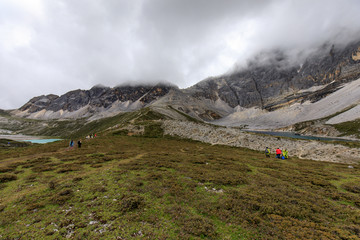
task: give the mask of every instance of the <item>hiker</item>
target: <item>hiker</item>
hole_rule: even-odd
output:
[[[277,148],[276,151],[276,158],[279,158],[280,160],[282,152],[280,148]]]
[[[270,158],[270,149],[267,147],[266,146],[265,153],[266,157],[269,158]]]
[[[69,146],[71,149],[74,145],[74,141],[72,140],[71,140]]]
[[[81,148],[82,143],[81,140],[78,140],[77,145],[78,143],[78,148]]]
[[[288,159],[288,152],[285,148],[283,152],[283,157],[286,159]]]

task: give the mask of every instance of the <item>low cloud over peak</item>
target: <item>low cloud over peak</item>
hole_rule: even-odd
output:
[[[233,1],[197,0],[193,1],[139,0],[130,1],[120,0],[111,0],[102,2],[95,0],[61,0],[57,1],[35,0],[5,0],[0,3],[0,33],[2,37],[0,41],[0,85],[2,92],[0,99],[0,108],[17,108],[33,96],[52,93],[61,94],[73,89],[88,89],[97,84],[112,86],[143,79],[153,82],[155,78],[170,82],[182,88],[190,86],[207,77],[225,73],[235,65],[243,66],[257,54],[277,49],[294,58],[305,55],[325,43],[344,44],[356,39],[360,39],[360,2],[356,0],[338,0],[297,1],[277,0]]]

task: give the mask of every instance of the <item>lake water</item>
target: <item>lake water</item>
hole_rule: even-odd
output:
[[[286,137],[300,139],[313,140],[332,141],[357,141],[355,140],[346,139],[340,138],[322,137],[321,137],[305,135],[298,135],[292,132],[280,132],[262,131],[253,131],[249,130],[248,132],[251,132],[264,134],[273,136]]]
[[[24,141],[34,143],[39,143],[41,144],[53,142],[58,141],[63,139],[47,139],[43,137],[45,136],[34,136],[18,134],[0,134],[0,139],[7,139],[17,141]]]
[[[27,142],[36,143],[43,144],[53,142],[63,140],[61,139],[32,139],[28,140],[22,140]]]

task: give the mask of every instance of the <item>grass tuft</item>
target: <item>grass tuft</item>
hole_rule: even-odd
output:
[[[0,183],[3,183],[17,180],[19,178],[16,175],[12,174],[1,174],[0,177]]]

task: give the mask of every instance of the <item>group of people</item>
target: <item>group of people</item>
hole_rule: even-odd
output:
[[[275,151],[276,155],[276,158],[282,159],[286,159],[290,158],[288,156],[288,151],[286,149],[282,150],[279,148],[278,147]],[[265,152],[266,157],[269,158],[270,158],[271,151],[270,150],[268,147],[266,147]]]
[[[86,139],[94,138],[98,136],[96,135],[98,134],[94,133],[92,134],[91,134],[87,136],[86,135]],[[72,149],[74,147],[75,143],[73,139],[71,139],[69,144],[69,148]],[[82,141],[79,139],[77,142],[78,148],[81,148],[82,144]]]
[[[70,148],[73,148],[74,146],[74,142],[71,138],[69,145]],[[81,140],[78,140],[77,145],[78,143],[78,148],[81,148],[82,143]]]
[[[95,133],[93,134],[88,135],[87,134],[86,139],[94,138],[97,137],[97,134]]]

